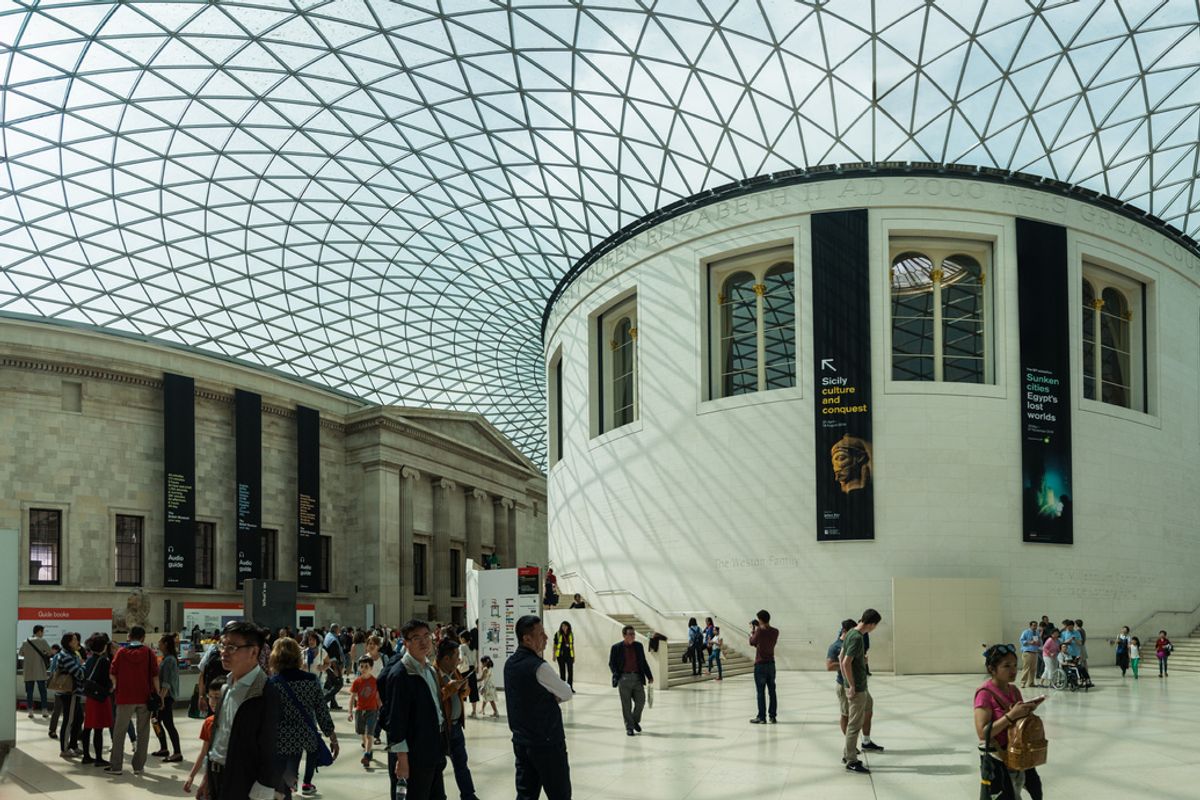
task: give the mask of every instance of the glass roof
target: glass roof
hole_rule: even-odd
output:
[[[1139,206],[1194,237],[1200,232],[1197,183],[1200,131],[1200,12],[1194,0],[1147,2],[979,0],[832,0],[539,2],[307,0],[248,2],[72,2],[9,0],[0,13],[0,92],[4,158],[0,165],[0,312],[96,325],[170,341],[282,370],[373,401],[481,412],[539,464],[544,463],[544,396],[539,323],[545,300],[574,261],[622,225],[683,197],[748,176],[830,163],[902,160],[973,164],[1027,172],[1085,186]]]

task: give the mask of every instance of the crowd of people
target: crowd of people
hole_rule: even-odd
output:
[[[412,620],[397,630],[339,628],[269,632],[245,621],[229,622],[202,654],[189,714],[203,718],[200,749],[183,788],[206,800],[247,797],[257,800],[314,793],[316,772],[337,758],[341,751],[331,711],[345,710],[354,727],[362,767],[371,770],[384,750],[394,796],[401,785],[414,800],[446,798],[445,769],[450,765],[461,798],[476,798],[464,736],[465,720],[481,713],[499,717],[493,661],[479,655],[478,630]],[[79,634],[67,633],[56,645],[46,642],[40,625],[20,648],[25,664],[27,714],[36,716],[35,688],[61,756],[117,776],[124,772],[126,738],[132,742],[131,771],[141,775],[152,756],[168,763],[184,760],[174,714],[180,695],[179,636],[165,633],[150,648],[144,629],[135,626],[122,644],[99,632],[81,643]],[[1091,686],[1084,621],[1067,619],[1057,626],[1044,616],[1020,633],[1019,644],[990,645],[983,653],[988,679],[975,693],[973,709],[983,760],[1001,797],[1042,794],[1036,756],[1041,728],[1028,722],[1046,695],[1025,701],[1020,689],[1062,686],[1062,674],[1073,670],[1081,687]],[[537,616],[524,616],[514,624],[519,646],[504,664],[506,714],[513,741],[517,798],[570,798],[570,770],[560,707],[574,696],[575,637],[570,621],[563,621],[550,639]],[[871,736],[874,707],[869,687],[869,636],[883,620],[878,611],[869,608],[857,619],[844,619],[826,655],[826,669],[834,671],[845,771],[869,775],[861,753],[885,751]],[[609,651],[609,666],[627,736],[638,736],[655,676],[633,626],[626,626]],[[757,710],[751,724],[777,724],[779,710],[775,684],[775,651],[780,634],[765,608],[750,622]],[[697,675],[704,661],[721,676],[722,634],[711,618],[688,620],[688,657]],[[1142,645],[1126,626],[1111,640],[1119,669],[1137,679]],[[1174,646],[1163,630],[1153,645],[1162,678]],[[338,703],[348,677],[348,710]],[[191,639],[198,644],[205,634],[194,628]],[[150,753],[151,731],[159,748]],[[54,694],[52,715],[46,692]],[[1018,742],[1023,756],[1012,756]]]

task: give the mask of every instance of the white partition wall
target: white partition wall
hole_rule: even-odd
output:
[[[1110,631],[1145,620],[1158,610],[1193,609],[1200,601],[1200,548],[1194,535],[1200,504],[1193,477],[1200,469],[1200,262],[1193,247],[1166,232],[1070,193],[944,175],[912,177],[843,177],[767,188],[704,206],[704,198],[638,226],[636,235],[597,255],[558,293],[547,313],[543,347],[550,387],[548,492],[551,563],[559,574],[575,573],[597,593],[628,591],[661,613],[700,608],[741,624],[766,607],[780,631],[780,668],[819,669],[839,621],[874,606],[884,621],[872,639],[872,667],[892,670],[897,610],[893,606],[893,579],[998,579],[999,636],[1011,642],[1031,618],[1083,618],[1089,631]],[[828,399],[814,388],[814,218],[820,212],[866,209],[871,392],[863,400],[873,413],[874,539],[818,542],[815,482],[832,465],[829,449],[817,453],[813,419]],[[1061,400],[1071,413],[1073,545],[1024,542],[1021,413],[1028,383],[1022,373],[1017,264],[1018,222],[1023,218],[1059,226],[1065,235],[1070,393]],[[904,301],[893,268],[899,252],[927,245],[930,252],[970,251],[979,263],[981,355],[988,366],[977,383],[909,379],[900,372]],[[735,300],[748,309],[772,293],[760,265],[794,264],[794,384],[775,388],[747,370],[749,391],[722,396],[723,384],[740,366],[715,356],[740,329],[721,310]],[[1121,338],[1127,406],[1095,396],[1095,353],[1085,339],[1096,316]],[[923,329],[942,348],[964,316],[945,293]],[[1087,288],[1117,287],[1128,301],[1098,306]],[[727,295],[724,281],[739,269],[752,276],[740,293]],[[745,345],[753,352],[753,329],[746,327]]]
[[[952,579],[895,578],[892,587],[894,669],[897,674],[949,674],[980,673],[983,669],[982,652],[985,645],[1016,642],[1018,637],[1003,629],[1000,598],[1001,586],[999,578]]]
[[[17,636],[18,580],[18,569],[19,531],[11,529],[0,529],[0,641],[15,641]],[[11,708],[8,712],[0,713],[0,749],[6,749],[15,745],[16,735],[16,714]],[[11,661],[6,669],[0,669],[0,698],[7,697],[12,698],[16,691],[16,672]]]

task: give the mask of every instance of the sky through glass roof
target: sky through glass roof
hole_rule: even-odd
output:
[[[4,156],[0,169],[0,311],[131,332],[282,370],[379,403],[441,407],[482,413],[539,464],[544,463],[544,396],[539,323],[547,297],[575,260],[623,225],[683,197],[748,176],[832,163],[904,160],[972,164],[1031,173],[1087,187],[1134,204],[1194,237],[1200,232],[1200,11],[1195,0],[1140,2],[983,0],[776,2],[364,2],[9,2],[0,11],[0,103]]]

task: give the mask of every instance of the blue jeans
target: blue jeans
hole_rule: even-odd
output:
[[[471,773],[468,766],[468,759],[463,728],[456,724],[451,724],[450,733],[450,748],[449,757],[452,764],[456,782],[462,800],[473,800],[475,796],[475,789]]]
[[[26,710],[31,713],[33,710],[33,690],[36,683],[40,697],[41,709],[44,713],[48,710],[47,693],[47,682],[44,680],[25,681],[26,699]]]
[[[775,681],[776,673],[776,667],[774,662],[754,664],[754,675],[757,699],[757,719],[775,718],[777,714],[777,701]],[[765,695],[769,691],[769,708],[766,708]]]
[[[708,671],[711,672],[715,660],[718,673],[718,677],[722,679],[723,675],[720,653],[720,650],[714,647],[709,656],[708,663]]]

